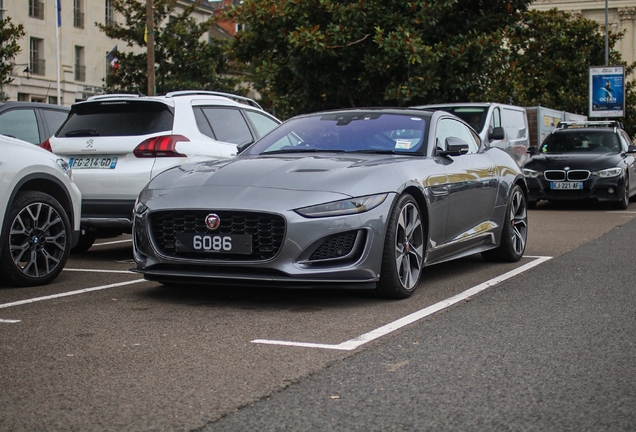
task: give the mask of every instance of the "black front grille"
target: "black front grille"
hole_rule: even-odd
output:
[[[584,170],[572,170],[567,173],[568,180],[573,181],[584,181],[588,179],[590,175],[590,171]]]
[[[267,260],[273,258],[280,250],[285,234],[285,221],[282,216],[266,213],[222,211],[214,211],[219,217],[221,222],[219,228],[213,233],[223,235],[234,235],[243,234],[252,236],[252,254],[246,255],[216,253],[212,256],[204,254],[176,251],[176,233],[208,234],[212,232],[206,227],[205,218],[213,211],[203,210],[190,210],[188,211],[164,211],[152,213],[150,219],[153,241],[160,252],[164,255],[192,259],[238,261]]]
[[[551,181],[564,181],[566,178],[565,171],[559,170],[552,170],[550,171],[545,171],[544,174],[545,179]]]
[[[357,231],[353,231],[335,236],[327,240],[319,247],[314,252],[308,260],[312,261],[340,258],[347,256],[350,253],[354,246],[357,235]]]
[[[549,170],[544,172],[544,176],[546,180],[551,181],[566,181],[564,180],[573,181],[583,181],[587,180],[590,176],[590,171],[584,170],[571,170],[567,171],[563,170]]]

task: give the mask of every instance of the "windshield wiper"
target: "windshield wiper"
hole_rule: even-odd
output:
[[[73,130],[65,133],[64,136],[67,137],[71,137],[90,136],[99,136],[99,134],[97,130],[93,129],[79,129],[77,130]]]

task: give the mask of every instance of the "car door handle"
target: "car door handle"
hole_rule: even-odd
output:
[[[449,188],[446,186],[432,186],[430,189],[432,194],[436,196],[441,196],[450,194],[449,193]]]

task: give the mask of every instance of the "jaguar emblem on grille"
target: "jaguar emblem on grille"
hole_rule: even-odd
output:
[[[220,219],[218,215],[212,213],[206,216],[205,221],[206,225],[209,230],[215,230],[219,227],[220,223]]]

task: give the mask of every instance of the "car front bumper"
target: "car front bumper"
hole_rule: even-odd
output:
[[[558,201],[588,201],[611,202],[620,201],[623,197],[623,193],[625,185],[625,179],[623,175],[611,178],[601,178],[593,176],[583,182],[583,189],[574,190],[552,189],[551,182],[542,178],[526,178],[529,191],[528,198],[528,202],[536,202],[541,200]]]

